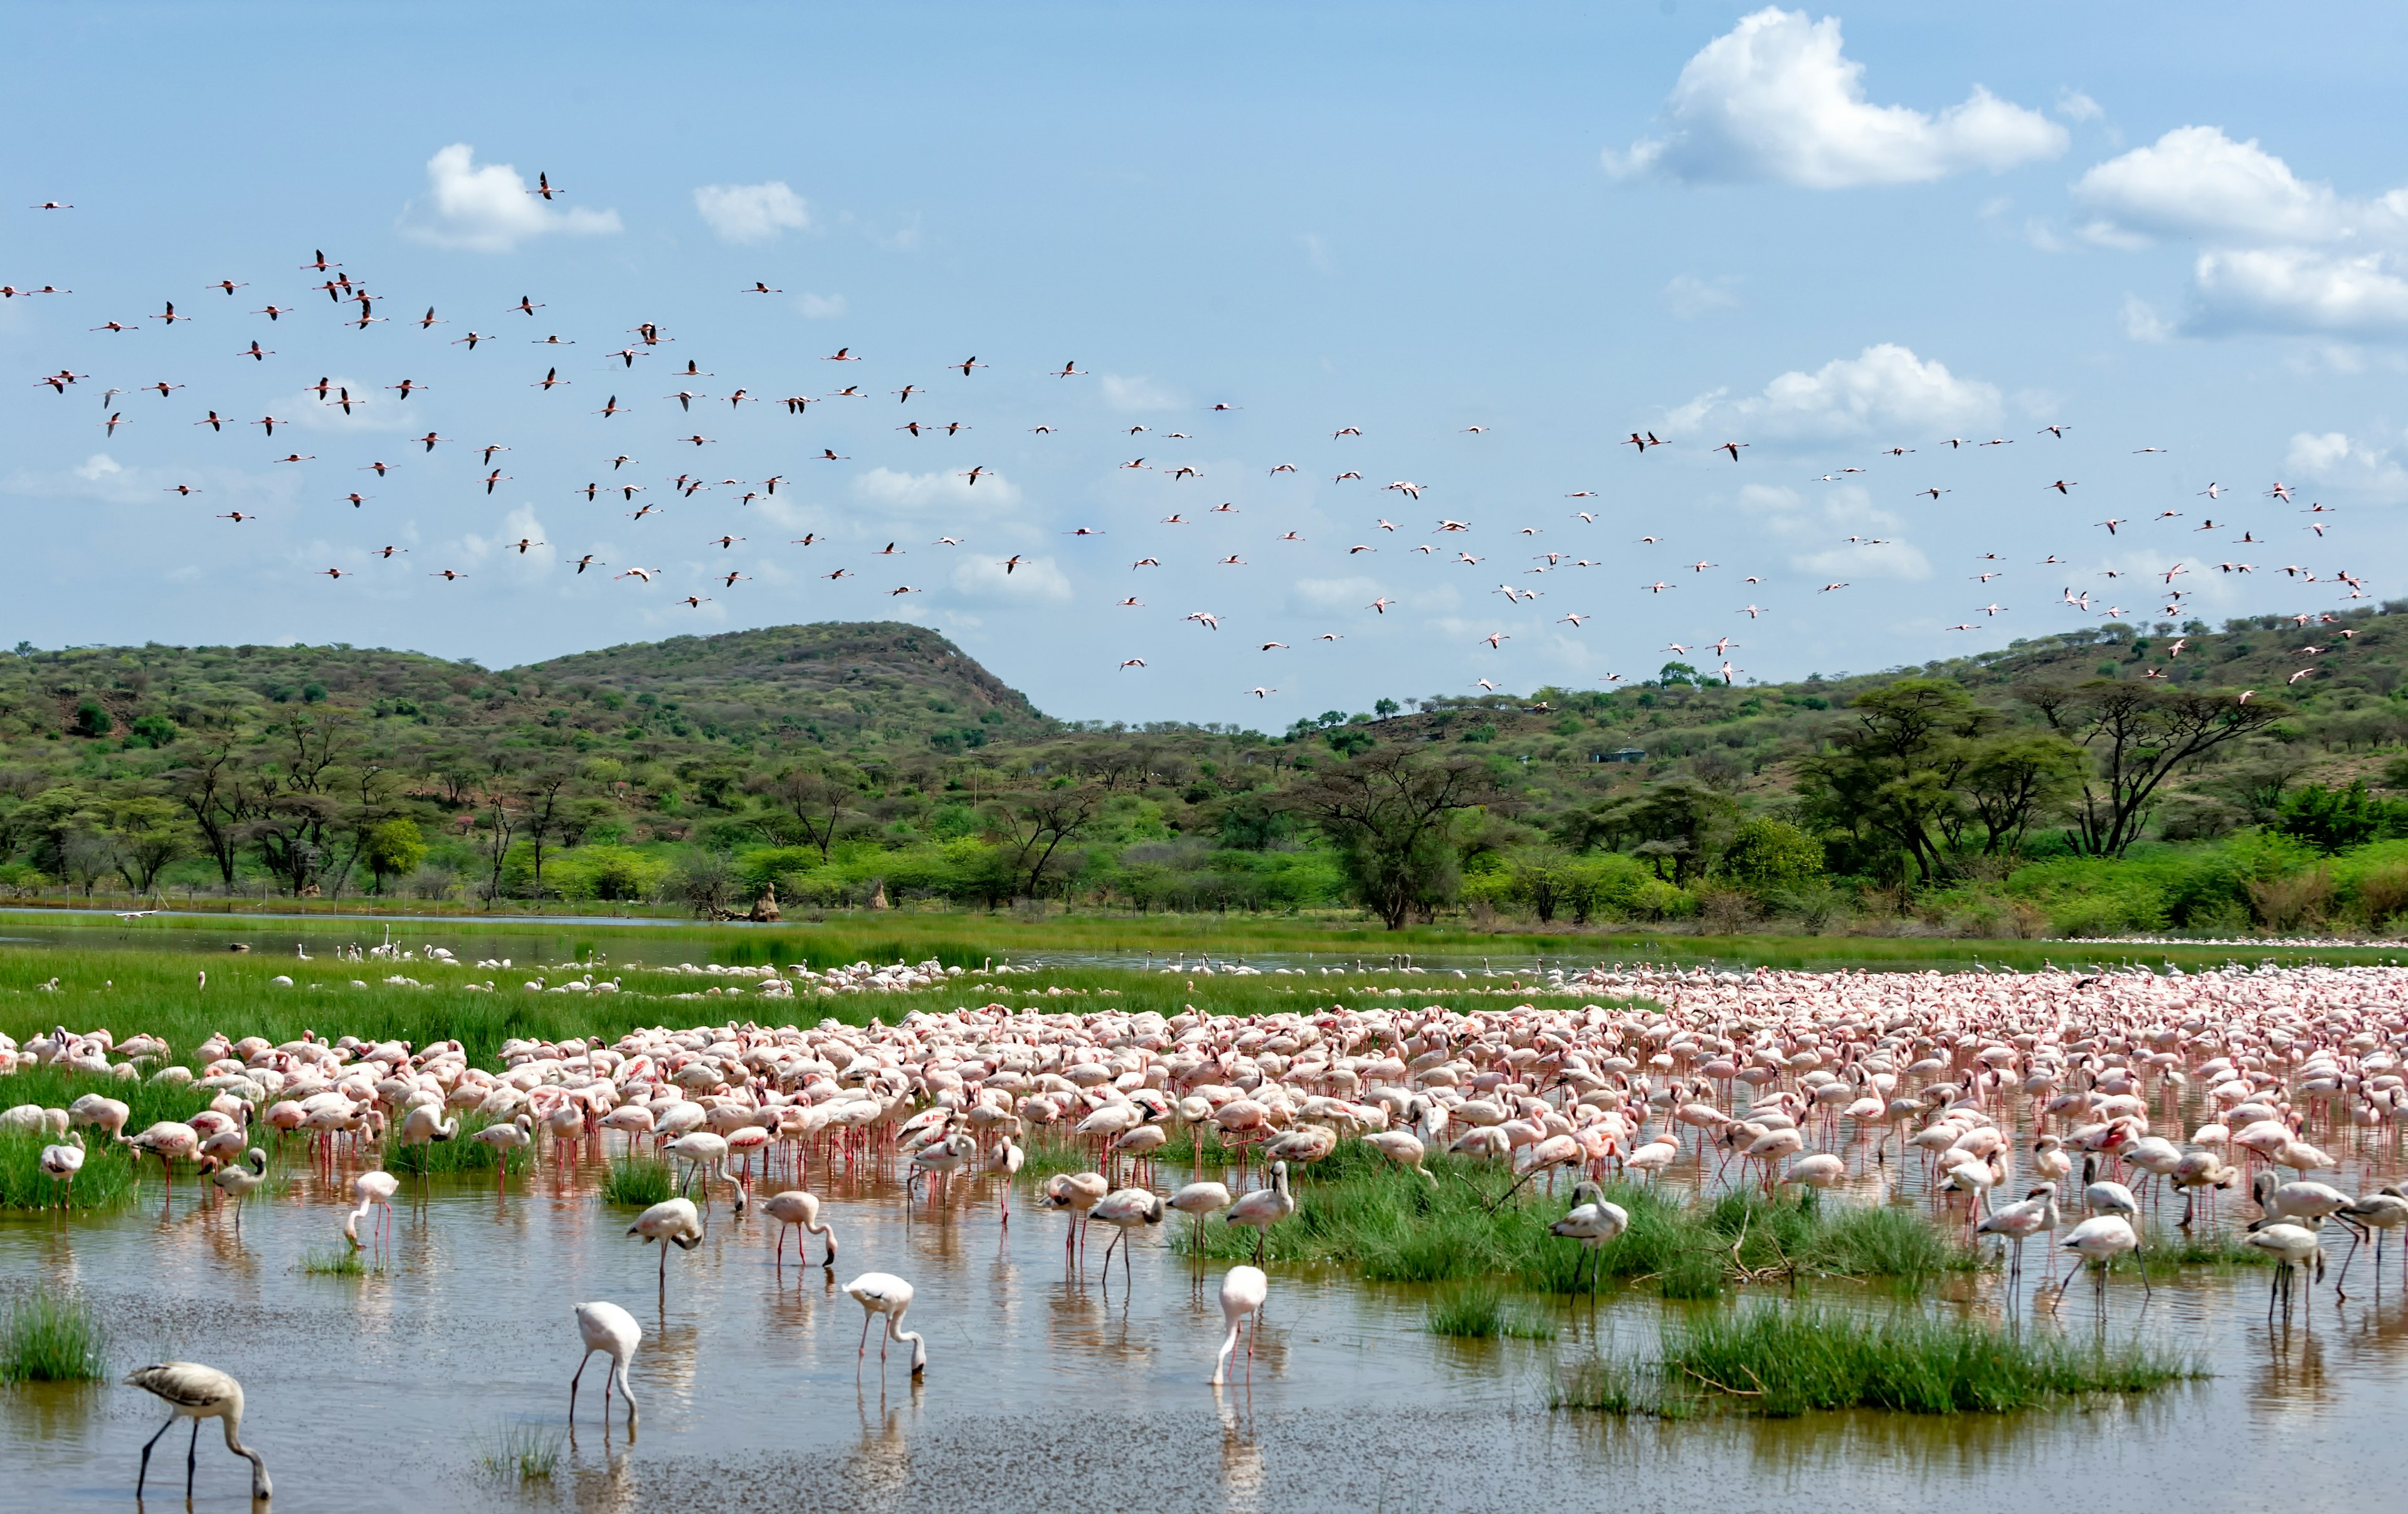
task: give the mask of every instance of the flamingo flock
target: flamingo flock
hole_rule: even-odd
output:
[[[1207,598],[1235,572],[1334,572],[1347,563],[1342,614],[1384,616],[1392,605],[1427,610],[1468,656],[1498,659],[1551,646],[1596,616],[1595,601],[1611,597],[1632,608],[1632,628],[1667,641],[1627,645],[1624,656],[1710,650],[1713,659],[1688,675],[1729,685],[1747,676],[1731,659],[1741,627],[1780,608],[1752,602],[1776,569],[1839,570],[1810,597],[1801,579],[1791,613],[1818,613],[1825,596],[1851,589],[1850,561],[1868,574],[1900,575],[1900,561],[1923,562],[1897,512],[1908,500],[1918,510],[1962,515],[1967,499],[1980,497],[1999,525],[1994,548],[1961,565],[1985,596],[2003,578],[2023,612],[2120,622],[2160,615],[2174,623],[2198,613],[2197,592],[2179,584],[2213,572],[2232,584],[2283,579],[2285,588],[2322,585],[2342,602],[2369,598],[2367,577],[2350,567],[2247,561],[2265,544],[2307,558],[2336,530],[2336,510],[2321,503],[2297,504],[2298,486],[2277,480],[2265,489],[2236,489],[2157,446],[2092,448],[2089,431],[2058,421],[2014,438],[1943,437],[1898,441],[1810,477],[1848,492],[1829,504],[1828,520],[1877,522],[1890,536],[1834,533],[1807,556],[1725,565],[1706,555],[1652,563],[1653,555],[1727,544],[1728,529],[1688,513],[1665,516],[1667,452],[1690,463],[1690,479],[1721,493],[1725,463],[1740,469],[1727,476],[1760,493],[1791,488],[1806,472],[1791,453],[1734,439],[1710,441],[1670,410],[1592,455],[1629,446],[1611,490],[1566,478],[1547,499],[1472,511],[1460,502],[1482,491],[1512,428],[1478,424],[1413,435],[1384,434],[1379,426],[1294,418],[1267,438],[1230,431],[1240,404],[1148,399],[1161,423],[1096,417],[1082,428],[1063,418],[1023,423],[1056,406],[1093,415],[1116,410],[1127,381],[1029,353],[1011,363],[981,356],[901,358],[856,339],[816,359],[841,366],[823,370],[808,360],[744,374],[713,396],[722,359],[703,370],[700,355],[662,363],[676,336],[643,311],[561,313],[575,336],[532,324],[553,304],[490,289],[473,309],[390,319],[380,308],[419,307],[365,267],[318,251],[289,271],[236,281],[221,270],[194,268],[192,288],[222,296],[183,310],[159,293],[0,285],[0,295],[27,302],[29,340],[56,348],[24,382],[43,405],[98,392],[105,438],[156,430],[170,442],[158,455],[165,493],[185,504],[210,491],[199,483],[242,461],[246,425],[227,424],[246,412],[237,389],[257,390],[262,373],[282,371],[288,406],[315,406],[329,454],[266,454],[302,479],[300,499],[286,512],[349,506],[331,564],[291,569],[336,584],[380,575],[398,591],[395,530],[363,509],[376,498],[330,475],[361,471],[479,485],[475,497],[515,510],[501,525],[518,530],[522,514],[583,501],[561,560],[598,570],[638,604],[654,595],[695,612],[720,599],[692,591],[703,585],[758,595],[811,579],[885,601],[929,591],[930,579],[891,569],[882,580],[878,564],[914,551],[945,563],[953,589],[1033,568],[1054,587],[1076,580],[1099,622],[1096,669],[1145,670],[1151,646],[1116,644],[1168,635],[1177,623],[1245,630],[1228,648],[1248,670],[1284,664],[1298,646],[1335,644],[1346,633],[1267,623],[1254,627],[1206,609],[1172,620],[1126,591],[1139,575],[1174,579],[1186,598]],[[1059,455],[1063,449],[1088,445],[1087,467],[1120,481],[1120,512],[1103,524],[1082,524],[1059,535],[1071,541],[1067,563],[1003,549],[983,505],[1014,490],[994,457],[1006,426],[1034,440],[1014,442],[1016,455]],[[859,554],[852,562],[825,561],[837,542],[822,528],[764,541],[725,563],[686,562],[676,571],[695,584],[666,584],[664,570],[626,560],[669,561],[679,547],[716,546],[724,555],[748,539],[732,526],[769,520],[801,531],[794,512],[824,509],[802,479],[819,470],[810,465],[853,463],[840,445],[872,446],[880,449],[850,483],[874,504],[903,480],[912,499],[939,503],[959,515],[936,521],[939,535],[903,545],[895,540],[899,514],[835,533]],[[2164,473],[2158,494],[2192,508],[2090,521],[2084,483],[2065,459],[2105,466],[2111,454],[2126,458],[2122,466]],[[550,428],[573,427],[582,454],[549,459],[546,470],[520,479],[494,463],[514,437],[527,456],[536,450],[522,429],[531,421]],[[420,576],[442,581],[445,595],[515,592],[496,576],[441,563]],[[754,299],[783,292],[756,280],[728,284],[720,296],[717,312],[732,320]],[[644,442],[675,448],[684,466],[669,476],[632,473]],[[1464,627],[1455,613],[1464,588],[1504,601],[1485,627]],[[373,434],[385,428],[408,435],[422,450],[402,462],[374,455]],[[202,497],[192,509],[247,531],[263,516]],[[378,383],[294,370],[306,362],[311,369],[380,365],[395,382]],[[1971,631],[2018,610],[1993,598],[1944,629]],[[1420,509],[1443,510],[1419,526],[1386,518],[1379,507],[1390,493]],[[226,302],[244,287],[276,287],[280,280],[286,295],[257,307]],[[2178,677],[2185,641],[2173,641],[2145,677]],[[2316,655],[2346,649],[2304,645],[2293,684],[2330,665]],[[550,543],[524,535],[491,537],[522,559]],[[86,304],[140,298],[158,302],[160,312],[147,316]],[[1374,479],[1427,462],[1453,469],[1452,477]],[[2100,567],[2068,572],[2084,552],[2071,538],[2085,531]],[[2244,492],[2276,514],[2243,521],[2235,515]],[[694,428],[695,402],[721,418],[713,436]],[[2300,628],[2335,622],[2322,604],[2296,615]],[[269,412],[253,421],[267,439],[294,419]],[[658,392],[634,370],[665,367],[671,390]],[[1267,699],[1279,686],[1232,679],[1230,686]],[[551,202],[566,195],[541,177],[526,193]],[[449,447],[481,471],[445,473]],[[523,365],[509,355],[519,344],[547,349]],[[273,330],[291,352],[265,348],[259,335]],[[2121,578],[2157,582],[2158,588],[2118,589]],[[1742,532],[1761,557],[1772,538]],[[603,393],[598,407],[564,393],[580,385],[580,394]],[[603,513],[593,507],[614,492],[621,509]],[[1469,685],[1490,691],[1501,685],[1485,672]],[[71,214],[73,204],[58,201],[36,213]],[[464,334],[446,339],[434,326],[461,323]],[[512,394],[505,399],[491,393],[505,372]],[[1918,628],[1941,630],[1943,614],[1930,614]],[[1278,454],[1241,455],[1247,445],[1278,449]],[[510,499],[496,495],[501,483],[519,484]],[[587,340],[592,367],[571,352]],[[1626,675],[1610,671],[1598,683],[1623,684]],[[492,319],[497,331],[472,329],[478,320]],[[53,328],[44,318],[55,305],[62,317]],[[468,425],[481,427],[485,440],[466,438]],[[1626,508],[1612,509],[1606,496],[1626,497]],[[71,350],[90,371],[62,360]],[[708,461],[741,454],[749,463]],[[121,396],[156,396],[120,406]],[[686,331],[687,352],[704,337]],[[334,452],[354,436],[356,451]],[[890,399],[886,420],[870,419]],[[1578,581],[1557,590],[1561,572]],[[2152,560],[2133,566],[2132,549]],[[614,573],[604,554],[623,559]],[[1362,577],[1375,564],[1385,576]],[[1366,603],[1350,599],[1358,584]],[[1567,611],[1554,598],[1575,598]]]
[[[1531,983],[1519,1002],[1466,1010],[1358,994],[1352,1008],[1306,985],[1297,1010],[1252,1017],[967,1006],[914,1009],[866,1027],[738,1022],[632,1031],[615,1040],[509,1041],[494,1070],[472,1066],[457,1043],[213,1037],[151,1076],[212,1091],[209,1109],[108,1139],[174,1172],[185,1163],[237,1202],[265,1177],[265,1141],[308,1140],[331,1152],[381,1130],[447,1140],[469,1113],[565,1161],[610,1139],[683,1161],[685,1191],[646,1209],[626,1233],[660,1248],[657,1283],[666,1299],[669,1253],[703,1243],[714,1186],[775,1221],[780,1262],[788,1230],[821,1238],[831,1268],[839,1245],[810,1175],[870,1161],[906,1170],[906,1207],[928,1189],[1011,1181],[1032,1139],[1094,1159],[1040,1184],[1042,1207],[1067,1216],[1065,1267],[1080,1266],[1088,1226],[1108,1227],[1106,1257],[1170,1218],[1255,1231],[1254,1262],[1225,1279],[1222,1377],[1245,1320],[1260,1313],[1270,1237],[1313,1198],[1298,1176],[1349,1143],[1426,1181],[1435,1150],[1493,1163],[1519,1186],[1568,1174],[1575,1185],[1550,1233],[1578,1250],[1574,1287],[1597,1291],[1602,1257],[1631,1222],[1603,1186],[1612,1181],[1804,1190],[1926,1205],[1976,1246],[2001,1246],[2011,1297],[2030,1243],[2048,1245],[2070,1267],[2042,1291],[2060,1297],[2077,1273],[2141,1254],[2180,1195],[2179,1230],[2243,1204],[2236,1239],[2276,1261],[2270,1312],[2328,1276],[2327,1233],[2350,1242],[2332,1280],[2340,1298],[2357,1251],[2408,1233],[2408,1192],[2375,1175],[2398,1169],[2408,1099],[2408,968],[2352,967],[1896,973],[1686,971],[1603,965]],[[68,1132],[43,1164],[64,1187],[90,1132],[124,1126],[122,1104],[0,1110],[0,1127]],[[1239,1189],[1202,1179],[1166,1190],[1144,1180],[1161,1150],[1209,1132],[1256,1180]],[[905,1327],[912,1285],[873,1271],[844,1285],[888,1347],[909,1346],[915,1377],[927,1363],[926,1340]],[[396,1178],[371,1166],[354,1173],[343,1232],[353,1245],[381,1244]],[[111,1033],[59,1030],[0,1057],[117,1068]],[[588,1351],[609,1354],[623,1394],[637,1336],[591,1303],[578,1313]]]

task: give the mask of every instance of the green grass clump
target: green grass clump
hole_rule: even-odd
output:
[[[675,1180],[666,1162],[625,1156],[613,1159],[599,1189],[604,1203],[621,1207],[644,1208],[666,1201],[675,1190]]]
[[[1548,1233],[1570,1201],[1535,1184],[1490,1208],[1511,1180],[1498,1167],[1434,1155],[1435,1187],[1358,1146],[1343,1144],[1327,1161],[1291,1172],[1298,1211],[1272,1232],[1267,1252],[1274,1260],[1343,1264],[1371,1282],[1438,1283],[1490,1277],[1533,1292],[1569,1293],[1581,1262],[1579,1247]],[[1652,1279],[1667,1298],[1711,1299],[1742,1276],[1767,1280],[1800,1274],[1897,1278],[1913,1284],[1977,1263],[1928,1219],[1912,1209],[1869,1209],[1738,1191],[1690,1204],[1649,1185],[1616,1182],[1604,1190],[1630,1218],[1625,1233],[1598,1251],[1598,1272],[1605,1281]],[[1200,1251],[1215,1260],[1251,1260],[1254,1233],[1213,1223],[1204,1227]],[[1195,1252],[1198,1242],[1182,1231],[1172,1244]]]
[[[106,1334],[94,1312],[81,1301],[41,1292],[21,1300],[11,1306],[0,1334],[0,1383],[101,1381],[106,1376]]]
[[[412,1176],[449,1175],[468,1173],[487,1174],[494,1171],[497,1152],[510,1174],[526,1171],[530,1147],[501,1148],[471,1138],[492,1121],[471,1114],[458,1117],[458,1134],[452,1140],[405,1146],[395,1132],[388,1134],[382,1146],[382,1164],[387,1171]]]
[[[2143,1264],[2153,1278],[2177,1274],[2181,1268],[2201,1266],[2222,1269],[2272,1266],[2274,1261],[2270,1254],[2243,1244],[2238,1235],[2226,1232],[2184,1232],[2160,1226],[2150,1228],[2139,1255]],[[2059,1267],[2071,1264],[2060,1261]]]
[[[364,1276],[367,1269],[361,1251],[345,1248],[313,1249],[303,1254],[302,1268],[305,1275],[322,1276]]]
[[[1662,1395],[1652,1391],[1641,1370],[1626,1362],[1595,1357],[1573,1365],[1552,1383],[1547,1396],[1551,1409],[1584,1409],[1612,1413],[1662,1412]]]
[[[506,1482],[528,1482],[547,1480],[554,1475],[563,1449],[563,1435],[559,1430],[523,1424],[505,1425],[498,1433],[478,1436],[475,1445],[478,1464],[487,1476]]]
[[[1862,1407],[1929,1414],[2010,1411],[2081,1394],[2143,1392],[2201,1374],[2198,1365],[2182,1357],[2142,1343],[2083,1346],[2052,1337],[2001,1330],[1982,1321],[1915,1315],[1876,1319],[1815,1307],[1763,1306],[1666,1327],[1661,1369],[1665,1385],[1770,1417],[1789,1417],[1812,1410]]]
[[[1536,1313],[1508,1301],[1501,1290],[1487,1282],[1472,1282],[1449,1288],[1430,1304],[1426,1312],[1426,1327],[1431,1334],[1462,1338],[1494,1338],[1498,1336],[1540,1340],[1554,1339],[1555,1333],[1553,1323]]]
[[[48,1132],[0,1132],[0,1208],[34,1210],[59,1206],[63,1190],[39,1165],[43,1148],[60,1142],[57,1136]],[[85,1165],[63,1193],[70,1210],[102,1210],[121,1204],[134,1197],[139,1177],[130,1148],[116,1146],[88,1131]]]

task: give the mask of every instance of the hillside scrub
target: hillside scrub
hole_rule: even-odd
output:
[[[790,627],[617,647],[509,670],[352,647],[27,648],[0,662],[0,890],[64,903],[184,897],[501,908],[509,902],[726,915],[898,907],[1366,916],[1395,931],[1462,918],[1476,927],[1991,935],[2383,928],[2408,909],[2408,859],[2381,850],[2408,836],[2408,757],[2383,756],[2408,736],[2408,604],[2329,616],[2349,638],[2270,617],[2179,627],[2112,625],[1882,674],[1727,687],[1674,663],[1638,687],[1375,700],[1372,713],[1326,712],[1272,734],[1213,723],[1132,727],[1052,722],[934,631],[890,624]],[[2316,682],[2290,688],[2284,671],[2306,641],[2327,642]]]

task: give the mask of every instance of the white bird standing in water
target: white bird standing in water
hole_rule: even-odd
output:
[[[911,1284],[890,1274],[873,1273],[864,1275],[844,1285],[844,1291],[865,1308],[865,1325],[857,1358],[866,1356],[867,1336],[874,1318],[884,1317],[885,1332],[882,1341],[882,1370],[886,1362],[888,1344],[909,1341],[913,1347],[910,1372],[915,1377],[924,1374],[926,1363],[925,1342],[920,1333],[902,1330],[902,1322],[915,1294]]]
[[[1001,1177],[1003,1184],[1001,1199],[1003,1222],[1008,1223],[1011,1187],[1025,1161],[1025,1152],[1010,1134],[1005,1134],[985,1160],[981,1171],[986,1175]]]
[[[1239,1197],[1232,1205],[1226,1219],[1226,1225],[1255,1228],[1258,1235],[1255,1256],[1257,1263],[1262,1260],[1269,1229],[1294,1213],[1297,1205],[1289,1190],[1286,1161],[1272,1162],[1269,1187],[1250,1191]]]
[[[239,1234],[243,1206],[249,1195],[266,1181],[266,1157],[263,1148],[251,1147],[244,1153],[240,1162],[222,1167],[210,1175],[210,1182],[235,1202],[236,1232]]]
[[[228,1450],[251,1462],[253,1500],[264,1501],[272,1496],[271,1482],[260,1452],[240,1444],[238,1434],[244,1401],[241,1385],[227,1373],[194,1363],[171,1362],[138,1368],[123,1380],[166,1402],[173,1410],[170,1420],[143,1447],[136,1497],[141,1499],[152,1448],[180,1416],[194,1420],[193,1438],[188,1447],[187,1503],[192,1499],[199,1423],[203,1419],[220,1419]]]
[[[1259,1312],[1267,1299],[1267,1276],[1257,1267],[1242,1264],[1232,1267],[1222,1283],[1219,1298],[1226,1331],[1210,1383],[1218,1389],[1224,1383],[1227,1363],[1235,1349],[1242,1322],[1249,1316],[1254,1317],[1257,1334],[1259,1327]],[[1247,1350],[1247,1379],[1250,1387],[1254,1343],[1250,1338]]]
[[[819,1219],[820,1199],[805,1190],[786,1190],[771,1196],[761,1205],[764,1215],[781,1223],[776,1254],[781,1260],[783,1243],[788,1227],[825,1239],[826,1252],[823,1266],[832,1266],[838,1249],[831,1225]],[[798,1234],[796,1238],[798,1264],[805,1262],[804,1239]]]
[[[392,1216],[390,1201],[398,1189],[397,1179],[390,1173],[380,1169],[359,1174],[353,1180],[352,1189],[358,1205],[347,1218],[343,1227],[344,1235],[355,1250],[363,1246],[356,1234],[357,1222],[369,1215],[371,1208],[381,1206],[384,1213],[378,1217],[378,1229],[373,1234],[381,1244]]]
[[[641,1326],[625,1308],[605,1300],[574,1305],[573,1308],[585,1351],[576,1374],[572,1376],[570,1419],[573,1424],[579,1381],[593,1354],[603,1351],[609,1359],[604,1388],[605,1430],[608,1434],[609,1392],[613,1375],[627,1406],[627,1430],[633,1438],[638,1410],[627,1383],[627,1369],[641,1340]]]
[[[45,1146],[38,1161],[42,1171],[60,1185],[60,1207],[64,1210],[67,1204],[73,1180],[84,1163],[85,1154],[82,1133],[79,1131],[71,1133],[66,1143]]]
[[[688,1252],[699,1246],[703,1240],[700,1216],[693,1202],[682,1197],[675,1197],[647,1208],[626,1231],[627,1235],[640,1235],[646,1244],[661,1242],[659,1286],[665,1294],[666,1254],[670,1243]]]
[[[1577,1263],[1588,1263],[1590,1272],[1589,1288],[1594,1294],[1601,1263],[1600,1247],[1618,1237],[1628,1226],[1627,1211],[1603,1199],[1601,1189],[1595,1182],[1584,1181],[1574,1186],[1573,1205],[1565,1217],[1549,1226],[1552,1236],[1577,1240],[1583,1248]],[[1574,1290],[1578,1289],[1582,1267],[1576,1263]]]

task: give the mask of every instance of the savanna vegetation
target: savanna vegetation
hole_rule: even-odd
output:
[[[907,910],[1268,917],[1400,930],[1445,923],[1485,930],[1958,935],[2390,933],[2408,915],[2408,719],[2400,665],[2408,605],[2323,617],[2104,626],[1887,673],[1727,687],[1677,662],[1615,690],[1374,699],[1267,733],[1214,724],[1130,727],[1050,720],[932,630],[888,624],[794,627],[618,647],[509,670],[350,647],[20,649],[0,662],[0,888],[25,900],[369,900],[384,907],[742,915]]]

